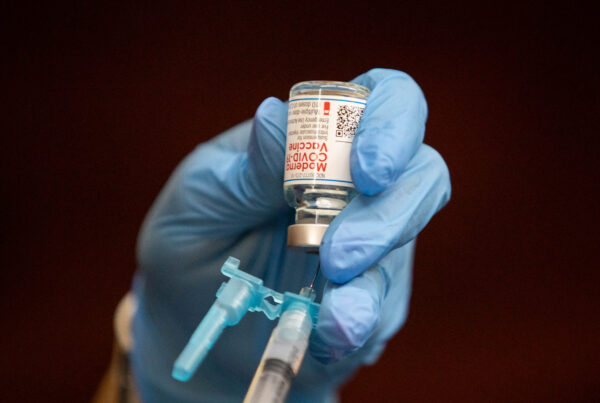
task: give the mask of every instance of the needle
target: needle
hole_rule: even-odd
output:
[[[316,271],[312,280],[309,286],[309,288],[313,289],[314,284],[318,276],[320,268],[320,260],[319,262]]]

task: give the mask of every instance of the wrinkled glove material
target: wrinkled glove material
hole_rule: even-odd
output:
[[[375,362],[389,340],[405,322],[409,306],[415,237],[450,198],[449,171],[439,153],[423,143],[428,106],[419,86],[406,74],[396,70],[374,69],[352,80],[372,90],[355,138],[350,159],[353,181],[360,192],[330,225],[317,256],[286,249],[286,227],[293,223],[293,211],[285,204],[282,188],[287,118],[287,104],[275,98],[267,98],[257,109],[254,119],[238,125],[198,147],[181,162],[161,192],[144,221],[138,241],[137,252],[139,267],[132,287],[140,303],[133,324],[134,344],[132,355],[135,381],[144,402],[221,402],[240,401],[245,394],[274,324],[259,315],[246,315],[234,329],[223,333],[190,382],[182,383],[170,378],[172,365],[200,319],[206,314],[222,281],[219,269],[229,255],[239,258],[249,273],[264,280],[264,285],[275,290],[296,292],[310,282],[319,258],[327,283],[322,278],[317,287],[323,296],[317,327],[311,338],[310,349],[288,396],[290,402],[335,402],[337,388],[353,374],[359,366]]]

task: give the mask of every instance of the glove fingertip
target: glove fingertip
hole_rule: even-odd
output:
[[[368,196],[372,196],[380,192],[386,188],[393,179],[394,164],[391,160],[381,153],[380,147],[373,143],[368,141],[361,141],[364,135],[368,140],[369,133],[365,130],[360,136],[356,138],[350,157],[351,174],[353,182],[360,192]]]
[[[280,130],[286,131],[285,130],[287,123],[287,105],[276,97],[268,97],[258,107],[255,114],[255,121],[262,125],[274,125]]]
[[[379,301],[368,290],[351,287],[340,286],[330,289],[324,298],[315,336],[311,340],[311,354],[322,363],[332,363],[362,347],[375,329],[379,316]]]
[[[366,270],[372,263],[370,257],[372,253],[369,246],[365,245],[357,235],[357,231],[364,231],[364,228],[360,229],[355,228],[350,222],[341,223],[334,220],[324,237],[320,249],[320,259],[321,267],[326,278],[335,283],[341,284],[349,281]]]
[[[331,241],[324,240],[320,250],[320,263],[324,274],[327,279],[335,283],[344,283],[351,279],[354,275],[345,258],[346,254],[342,251],[338,251]]]

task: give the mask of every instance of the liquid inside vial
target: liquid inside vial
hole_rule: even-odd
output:
[[[286,200],[290,206],[296,208],[295,222],[298,224],[329,224],[349,202],[357,193],[355,187],[348,187],[324,185],[300,185],[285,186],[285,194]]]

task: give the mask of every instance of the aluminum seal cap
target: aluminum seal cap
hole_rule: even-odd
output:
[[[317,252],[323,237],[329,225],[327,224],[296,224],[288,226],[288,236],[287,243],[288,247],[301,249],[310,252]]]

